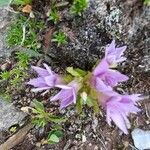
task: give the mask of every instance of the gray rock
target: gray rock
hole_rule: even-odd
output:
[[[140,129],[136,128],[138,129],[134,129],[132,132],[132,139],[133,137],[135,147],[139,149],[139,150],[150,149],[150,131],[144,131]]]
[[[7,29],[9,22],[10,24],[10,19],[11,15],[10,14],[12,13],[8,12],[9,11],[5,8],[1,8],[0,6],[0,13],[1,11],[0,20],[0,58],[7,58],[9,57],[11,53],[11,48],[10,50],[7,46],[6,39],[5,39],[6,37]]]
[[[17,110],[13,105],[6,102],[1,98],[0,99],[0,131],[8,131],[8,130],[11,126],[16,125],[22,126],[25,122],[24,119],[25,121],[26,114],[22,112]]]

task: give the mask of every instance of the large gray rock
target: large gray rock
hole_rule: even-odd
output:
[[[6,102],[2,99],[0,97],[0,132],[3,131],[8,131],[11,126],[16,125],[22,126],[25,122],[24,123],[26,115],[26,114],[16,109],[13,105]]]

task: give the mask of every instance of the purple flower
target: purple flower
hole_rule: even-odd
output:
[[[76,81],[75,80],[71,82],[67,85],[58,85],[57,87],[61,88],[62,90],[57,94],[53,97],[52,96],[51,101],[55,101],[59,100],[60,102],[60,109],[62,109],[72,104],[73,102],[75,105],[76,101],[77,93],[78,92],[80,88],[80,84]]]
[[[27,84],[31,85],[37,88],[33,89],[31,90],[35,92],[45,90],[55,87],[56,85],[61,83],[62,81],[60,77],[51,70],[51,68],[49,68],[47,64],[43,64],[46,69],[44,69],[40,67],[32,66],[32,69],[36,71],[38,75],[38,77],[30,80]]]
[[[120,47],[116,48],[115,40],[114,40],[108,45],[110,46],[106,46],[105,55],[105,57],[107,61],[110,65],[116,65],[116,64],[125,60],[127,59],[124,57],[122,57],[123,54],[127,47],[127,46]]]
[[[92,74],[92,78],[91,80],[92,84],[96,89],[97,91],[102,92],[110,91],[113,89],[111,88],[115,86],[119,83],[117,82],[122,82],[128,80],[128,77],[115,70],[109,69],[109,65],[106,60],[105,57],[98,65],[94,70]]]
[[[130,123],[127,117],[128,117],[130,113],[135,113],[135,114],[140,111],[140,109],[136,107],[136,103],[139,99],[140,101],[139,94],[127,95],[123,95],[117,94],[117,93],[112,91],[111,93],[108,93],[105,95],[100,96],[100,101],[102,101],[102,105],[105,107],[106,111],[106,119],[108,124],[111,125],[111,121],[112,121],[126,134],[128,134],[127,128],[130,127]]]

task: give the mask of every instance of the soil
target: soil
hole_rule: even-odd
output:
[[[142,112],[137,115],[130,116],[130,120],[132,125],[128,135],[124,135],[115,125],[111,127],[107,125],[105,117],[105,112],[101,110],[103,115],[93,116],[91,109],[85,109],[86,115],[84,118],[79,117],[72,106],[61,112],[69,118],[67,122],[63,124],[64,136],[58,144],[48,145],[42,145],[41,141],[46,138],[49,130],[49,124],[44,128],[32,129],[27,135],[23,142],[12,149],[15,150],[79,150],[77,149],[86,150],[126,150],[135,149],[133,141],[130,133],[136,128],[147,130],[150,130],[150,50],[150,31],[149,20],[150,10],[148,6],[144,6],[142,0],[136,0],[132,1],[128,0],[109,1],[103,0],[90,1],[90,7],[80,16],[74,16],[69,13],[69,7],[72,3],[59,9],[62,21],[55,25],[51,22],[47,20],[46,14],[50,6],[49,1],[35,0],[32,5],[35,16],[40,20],[44,20],[46,24],[46,28],[44,30],[39,36],[40,36],[43,49],[44,58],[37,60],[35,64],[38,64],[42,62],[46,62],[57,72],[64,72],[65,68],[71,66],[87,70],[91,70],[95,63],[104,56],[104,48],[112,39],[116,39],[116,43],[120,46],[124,44],[128,46],[126,53],[127,61],[119,65],[118,68],[121,72],[128,75],[130,79],[126,84],[120,84],[117,88],[117,90],[122,93],[141,93],[145,99],[139,103],[142,110]],[[33,98],[42,99],[47,110],[52,109],[57,109],[59,104],[50,104],[48,98],[51,93],[43,97],[39,94],[34,94],[30,92],[30,88],[24,85],[26,90],[24,90],[19,93],[14,92],[13,101],[16,107],[28,106]],[[58,30],[59,29],[65,32],[68,37],[68,42],[66,45],[58,47],[55,43],[51,43],[48,37],[51,38],[50,32]]]

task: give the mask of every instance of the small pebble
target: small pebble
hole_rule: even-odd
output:
[[[9,62],[5,62],[7,63],[2,64],[0,68],[2,71],[5,71],[10,69],[11,67],[11,63]]]

